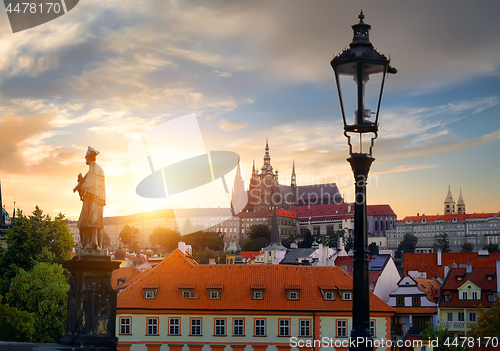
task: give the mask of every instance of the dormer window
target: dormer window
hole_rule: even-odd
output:
[[[462,281],[463,280],[463,276],[456,276],[456,280],[458,281]]]
[[[350,291],[348,292],[343,292],[342,296],[342,300],[348,301],[352,300],[352,295]]]
[[[286,294],[287,300],[300,300],[300,294],[301,286],[295,285],[290,285],[286,286]]]
[[[254,285],[251,287],[252,291],[252,299],[255,300],[263,300],[264,298],[264,296],[265,286],[261,285]]]
[[[299,300],[300,298],[300,291],[298,290],[287,290],[287,299],[290,300]]]
[[[194,284],[184,284],[186,285],[181,285],[179,288],[180,296],[183,298],[193,298],[194,296]]]
[[[448,302],[451,301],[451,296],[452,298],[451,294],[448,294],[444,295],[444,301]]]
[[[155,299],[157,295],[157,289],[144,289],[144,296],[143,294],[144,299]]]

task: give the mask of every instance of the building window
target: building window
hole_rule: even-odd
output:
[[[220,297],[219,291],[217,290],[211,290],[210,293],[210,299],[219,299]]]
[[[349,292],[344,292],[343,295],[343,300],[351,300],[351,293]]]
[[[297,291],[288,291],[288,297],[287,295],[288,300],[299,300],[299,292]]]
[[[324,293],[324,299],[327,300],[334,300],[334,292],[328,291]]]
[[[415,306],[420,306],[420,297],[413,297],[412,300],[412,305]]]
[[[396,305],[399,306],[404,306],[404,297],[397,297],[396,300]]]
[[[181,296],[184,298],[192,298],[193,296],[193,289],[183,289],[185,290],[181,290]]]
[[[347,337],[347,320],[337,320],[336,331],[336,336],[339,337]]]
[[[426,345],[422,345],[420,350],[423,351],[427,351],[427,349]]]
[[[290,320],[288,319],[279,319],[279,336],[290,336]]]
[[[158,318],[147,318],[147,335],[158,335]]]
[[[490,302],[494,301],[494,297],[491,293],[489,296],[488,294],[487,300]]]
[[[445,296],[444,294],[444,300],[447,302],[451,301],[451,295],[450,294],[446,294]]]
[[[448,312],[447,315],[447,321],[451,322],[452,320],[453,322],[453,316],[452,312]]]
[[[180,318],[169,318],[169,335],[180,335]]]
[[[467,300],[467,292],[462,292],[462,298],[463,300]]]
[[[458,312],[458,321],[464,321],[464,312]]]
[[[120,317],[120,334],[129,335],[131,334],[131,318],[129,317]]]
[[[307,336],[307,337],[311,336],[311,321],[309,320],[300,320],[300,325],[299,336]]]
[[[217,336],[225,336],[226,334],[226,320],[224,319],[215,319],[215,323],[214,335]]]
[[[469,321],[471,322],[475,322],[476,320],[476,313],[474,312],[470,312],[469,315]]]
[[[265,336],[265,319],[255,319],[254,322],[255,336]]]
[[[375,325],[375,320],[370,320],[370,334],[372,338],[375,338],[375,332],[376,334]]]
[[[263,291],[253,291],[253,299],[256,300],[262,300],[263,298]]]
[[[144,289],[144,298],[147,299],[155,299],[156,297],[156,293],[157,289]]]
[[[191,326],[191,335],[196,336],[201,336],[202,334],[202,330],[201,326],[202,324],[202,320],[199,318],[192,318],[190,322]]]
[[[472,292],[472,298],[473,300],[477,300],[478,298],[477,292]]]
[[[233,319],[233,336],[244,336],[244,319],[239,319],[241,318],[235,319],[237,318]]]

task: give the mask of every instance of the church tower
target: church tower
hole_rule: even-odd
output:
[[[237,170],[233,187],[232,195],[231,200],[231,204],[232,208],[236,214],[243,210],[247,203],[248,197],[245,190],[244,184],[244,180],[241,174],[240,161],[238,161]]]
[[[263,212],[269,210],[274,205],[273,201],[280,200],[280,197],[272,197],[278,190],[278,171],[274,172],[270,160],[271,159],[269,149],[268,140],[266,139],[265,153],[263,159],[264,162],[259,173],[255,168],[255,162],[253,166],[252,175],[249,186],[248,199],[248,204],[247,209],[251,211]]]
[[[465,203],[463,199],[461,188],[460,187],[460,191],[459,198],[457,204],[457,213],[460,214],[464,214],[466,213],[465,208]]]
[[[448,192],[444,202],[444,214],[455,214],[455,200],[454,200],[452,195],[450,185],[448,191]]]

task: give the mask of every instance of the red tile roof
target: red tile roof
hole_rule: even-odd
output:
[[[441,253],[442,263],[438,268],[437,261],[437,253],[404,253],[403,258],[403,269],[404,275],[408,275],[408,271],[418,271],[427,273],[427,278],[439,277],[444,279],[444,267],[446,266],[450,267],[454,262],[457,266],[471,262],[472,268],[479,267],[496,267],[496,259],[500,259],[500,252],[493,252],[489,253],[489,256],[480,256],[476,253],[449,252],[447,253]]]
[[[432,302],[437,303],[440,295],[440,290],[441,284],[436,280],[431,279],[413,278],[417,283],[417,285],[418,289],[426,293],[428,300]]]
[[[390,206],[391,205],[386,204],[382,204],[380,205],[367,205],[367,208],[368,216],[374,216],[385,215],[396,216],[396,215]]]
[[[134,267],[124,267],[115,270],[112,272],[111,283],[113,289],[118,289],[116,290],[122,289],[128,285],[132,280],[132,279],[140,274],[140,271]],[[118,280],[123,280],[124,282],[120,284],[118,284]]]
[[[316,219],[339,218],[352,218],[354,211],[354,203],[344,203],[342,204],[331,204],[308,206],[302,206],[292,207],[291,210],[296,212],[299,219],[306,220],[310,217],[314,217]],[[371,216],[387,215],[396,216],[390,205],[385,204],[381,205],[367,205],[368,215]]]
[[[176,250],[159,264],[118,294],[118,309],[146,309],[233,310],[238,309],[272,311],[281,310],[304,311],[352,311],[352,302],[339,299],[332,301],[323,300],[319,287],[320,285],[341,286],[348,289],[352,289],[352,278],[347,274],[337,267],[317,267],[270,265],[197,265],[183,255],[179,250]],[[394,313],[393,309],[376,296],[370,293],[370,301],[371,311]],[[159,285],[157,299],[143,299],[143,286],[155,283]],[[286,297],[286,287],[292,284],[301,287],[300,301],[289,301]],[[206,293],[207,287],[219,284],[224,287],[221,298],[217,300],[211,300]],[[193,285],[195,298],[182,298],[178,288],[187,284]],[[251,290],[257,285],[265,289],[264,300],[252,300]]]
[[[242,212],[238,213],[238,217],[242,218],[259,217],[272,217],[273,215],[273,210],[267,210],[269,211],[261,212]],[[282,209],[278,209],[277,211],[278,213],[278,217],[297,218],[295,211],[291,211]]]
[[[247,259],[256,258],[254,257],[260,254],[260,251],[242,251],[240,252],[242,257]]]
[[[491,217],[500,216],[500,213],[475,213],[471,214],[452,214],[432,215],[424,216],[426,215],[416,216],[408,216],[401,220],[400,223],[404,223],[409,220],[413,222],[421,223],[423,218],[428,222],[434,222],[437,220],[449,221],[453,221],[453,218],[457,218],[457,221],[463,221],[467,219],[476,219],[487,218]]]
[[[490,267],[486,268],[472,268],[472,273],[466,273],[466,268],[452,268],[442,287],[442,294],[452,296],[450,301],[440,300],[440,307],[476,307],[480,305],[486,308],[492,307],[493,302],[488,301],[488,294],[496,290],[496,282],[498,278],[496,275],[496,268]],[[460,300],[457,288],[458,288],[468,281],[470,281],[481,288],[481,300]],[[493,280],[486,280],[487,275],[494,275]],[[457,280],[457,276],[462,276],[462,280]]]

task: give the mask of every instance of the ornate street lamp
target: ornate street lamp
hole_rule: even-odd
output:
[[[366,183],[371,164],[374,160],[372,153],[373,144],[378,135],[378,122],[381,99],[386,76],[397,73],[396,69],[390,66],[390,60],[376,50],[369,40],[370,25],[365,23],[363,12],[361,11],[358,24],[353,25],[354,36],[349,48],[333,58],[331,65],[335,73],[344,127],[344,135],[348,138],[349,151],[351,158],[347,159],[351,166],[355,179],[354,238],[354,246],[353,309],[351,338],[366,341],[358,344],[350,350],[374,350],[371,346],[370,325],[368,263],[367,228]],[[358,134],[359,138],[359,152],[353,152],[351,137]],[[345,111],[354,112],[354,124],[348,124]],[[363,136],[368,134],[370,138],[369,145],[363,146]]]

